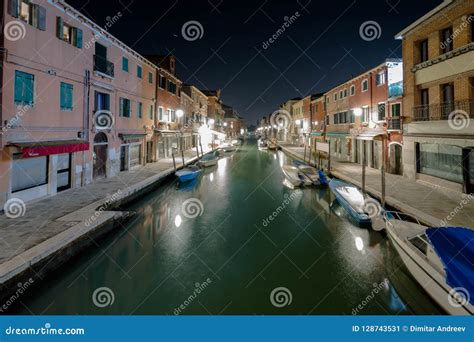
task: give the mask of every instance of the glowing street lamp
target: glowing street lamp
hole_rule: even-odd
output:
[[[295,121],[296,125],[300,125],[301,124],[301,120],[297,120]]]
[[[176,110],[176,116],[179,118],[183,117],[184,113],[184,111],[180,109]]]
[[[353,111],[354,115],[358,117],[360,117],[361,116],[363,111],[362,112],[362,108],[354,108]]]
[[[209,119],[208,123],[210,124],[208,125],[214,125],[215,121],[214,119]]]
[[[226,126],[228,125],[226,121],[224,124],[224,127],[228,127]]]

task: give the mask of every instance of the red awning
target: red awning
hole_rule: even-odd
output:
[[[89,150],[89,143],[85,141],[77,140],[70,140],[66,141],[54,141],[34,142],[30,142],[12,143],[9,145],[21,148],[22,157],[24,158],[44,156],[56,154],[71,153]]]

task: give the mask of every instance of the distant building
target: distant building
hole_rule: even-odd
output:
[[[405,122],[404,126],[403,165],[405,176],[412,180],[418,180],[461,192],[470,193],[474,192],[474,17],[474,2],[462,0],[445,0],[444,2],[403,30],[396,37],[403,40],[404,70],[404,84],[405,92],[403,101]]]
[[[243,135],[246,130],[245,122],[239,115],[237,111],[231,106],[223,105],[222,107],[225,112],[224,121],[224,130],[228,138],[232,138],[233,139],[238,138]]]

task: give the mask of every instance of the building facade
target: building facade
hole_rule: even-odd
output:
[[[403,163],[405,176],[412,180],[418,180],[453,190],[468,193],[474,193],[474,125],[471,121],[474,117],[474,30],[474,1],[446,0],[444,2],[398,34],[397,38],[403,40],[404,71],[405,96],[403,100],[405,121]]]

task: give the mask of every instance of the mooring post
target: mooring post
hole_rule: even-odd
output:
[[[177,168],[176,170],[176,163],[175,158],[174,151],[173,149],[172,155],[173,163],[174,170],[176,173]]]
[[[181,150],[182,159],[182,163],[184,167],[185,165],[184,150]]]

